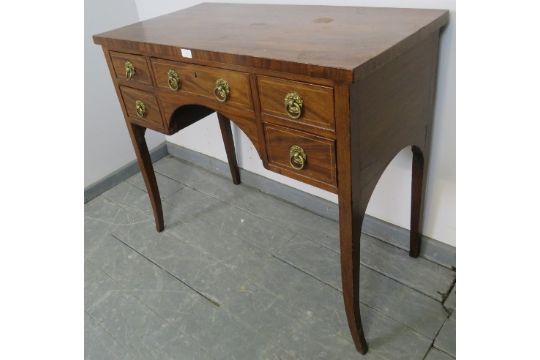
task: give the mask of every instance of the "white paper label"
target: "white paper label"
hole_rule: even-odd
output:
[[[188,58],[192,58],[192,55],[191,50],[187,49],[183,49],[182,47],[181,52],[182,57]]]

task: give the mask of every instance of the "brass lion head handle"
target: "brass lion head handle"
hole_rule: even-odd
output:
[[[136,72],[134,65],[129,61],[127,61],[124,63],[125,75],[127,80],[131,80],[134,76]]]
[[[305,152],[301,147],[297,145],[294,145],[290,147],[289,152],[289,158],[291,167],[292,167],[296,170],[301,170],[304,168],[307,158],[307,156]]]
[[[169,88],[173,91],[177,91],[181,86],[181,82],[178,73],[173,69],[169,69],[167,75],[168,73],[168,84]]]
[[[227,101],[230,93],[230,89],[229,85],[227,81],[223,79],[217,79],[215,83],[214,90],[214,94],[216,98],[218,101],[223,103]]]
[[[302,116],[303,104],[303,100],[301,96],[297,92],[293,91],[288,93],[285,97],[284,101],[285,107],[286,113],[287,111],[288,116],[294,119],[298,119]]]
[[[135,105],[136,112],[138,117],[143,118],[145,117],[146,113],[146,107],[143,101],[139,100],[136,100]]]

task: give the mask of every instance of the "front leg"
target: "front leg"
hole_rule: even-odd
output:
[[[356,147],[351,146],[351,133],[349,107],[349,90],[347,86],[335,86],[336,112],[339,116],[336,121],[337,149],[337,172],[339,215],[340,249],[341,272],[343,296],[348,324],[353,341],[358,352],[365,354],[368,349],[363,330],[360,311],[359,275],[360,259],[360,238],[362,223],[365,211],[365,207],[360,206],[359,198],[361,193],[361,186],[360,181],[362,177],[358,176],[358,166],[353,166],[353,158],[357,165],[359,160]]]
[[[160,198],[159,191],[150,155],[145,139],[145,134],[146,128],[139,126],[128,121],[127,124],[128,129],[136,155],[140,170],[144,180],[152,207],[157,231],[160,232],[164,229],[164,223],[161,200]]]
[[[339,188],[339,214],[341,269],[343,295],[348,323],[351,335],[356,348],[358,352],[365,354],[368,350],[361,321],[360,306],[359,278],[360,274],[360,241],[361,229],[365,211],[353,201],[351,183],[347,184],[342,184]]]

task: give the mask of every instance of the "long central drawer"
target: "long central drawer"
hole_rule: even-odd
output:
[[[154,72],[157,87],[161,89],[165,89],[174,93],[188,93],[205,97],[224,103],[246,109],[253,110],[249,74],[241,72],[229,70],[176,62],[159,59],[152,59],[152,65]],[[215,88],[220,85],[222,89],[228,88],[226,97],[220,97],[219,91]]]

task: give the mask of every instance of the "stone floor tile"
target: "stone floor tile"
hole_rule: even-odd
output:
[[[111,291],[117,290],[118,286],[112,278],[89,260],[86,260],[84,264],[84,305],[85,311],[89,310],[93,305],[102,299]]]
[[[158,173],[155,174],[160,194],[160,198],[163,200],[175,193],[179,190],[185,186],[179,182]],[[138,173],[128,179],[127,178],[127,182],[146,192],[147,190],[142,175],[139,171]]]
[[[456,307],[456,287],[455,284],[450,293],[444,303],[444,305],[447,310],[452,312],[455,311]]]
[[[455,342],[455,312],[449,320],[438,293],[447,293],[456,275],[439,272],[430,262],[409,258],[406,252],[372,238],[362,238],[361,297],[362,316],[370,351],[363,357],[357,353],[350,337],[341,293],[338,226],[336,222],[318,216],[249,187],[232,185],[232,181],[167,156],[155,164],[165,216],[165,231],[156,233],[151,206],[139,175],[118,185],[85,205],[85,307],[88,325],[85,329],[89,348],[87,358],[94,359],[98,353],[108,359],[306,359],[421,359],[429,351],[428,357],[446,354]],[[434,349],[429,350],[434,336],[440,330]],[[445,305],[450,309],[452,298],[447,298]]]
[[[447,268],[422,258],[413,258],[408,256],[403,250],[378,240],[370,236],[364,234],[361,238],[361,263],[366,266],[384,274],[437,300],[442,301],[444,297],[449,291],[455,280],[455,272]]]
[[[86,313],[85,312],[84,323],[85,340],[84,349],[84,360],[122,360],[137,359],[129,348],[119,343],[97,323],[98,322]]]
[[[455,358],[435,348],[431,348],[426,357],[425,356],[425,360],[451,360],[455,359]]]
[[[154,164],[155,171],[179,182],[188,187],[196,189],[203,193],[214,197],[218,197],[224,201],[229,201],[236,197],[241,195],[245,190],[245,186],[234,185],[231,179],[219,176],[211,173],[203,169],[171,157],[166,157]]]
[[[447,314],[440,302],[423,295],[411,288],[403,285],[396,281],[367,267],[361,265],[360,299],[365,304],[380,311],[388,316],[409,326],[428,338],[434,338],[441,326],[447,318]],[[341,290],[341,274],[340,263],[338,254],[299,235],[286,246],[276,253],[278,257],[334,288]]]
[[[434,347],[447,353],[455,357],[456,355],[456,312],[455,310],[445,323],[439,333],[434,343]]]

